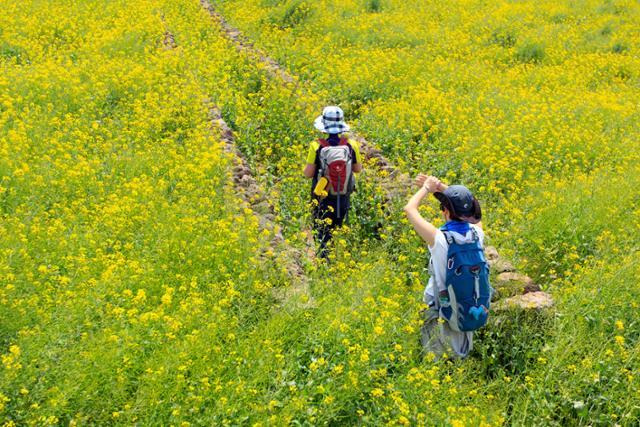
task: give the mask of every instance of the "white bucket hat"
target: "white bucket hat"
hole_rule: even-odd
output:
[[[315,119],[314,125],[317,130],[330,134],[338,134],[349,131],[350,127],[344,121],[344,112],[339,106],[328,106],[323,109],[323,114]]]

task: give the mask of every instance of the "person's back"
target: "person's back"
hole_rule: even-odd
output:
[[[315,236],[320,245],[319,254],[322,258],[327,256],[326,246],[330,239],[334,228],[342,225],[348,216],[350,205],[350,196],[355,186],[355,179],[353,174],[362,171],[362,161],[358,145],[356,141],[342,137],[341,134],[348,131],[349,127],[344,121],[343,111],[338,107],[326,107],[322,115],[317,118],[314,124],[317,129],[328,134],[326,138],[319,139],[311,142],[307,155],[304,176],[312,179],[311,196],[314,207],[313,212]]]
[[[458,357],[466,357],[473,347],[473,331],[465,328],[473,329],[486,322],[489,306],[488,268],[484,259],[484,234],[480,223],[481,213],[479,204],[466,187],[458,186],[448,187],[436,178],[420,175],[417,179],[420,189],[407,204],[405,211],[416,232],[427,242],[431,257],[429,263],[430,278],[423,295],[423,300],[427,305],[421,339],[424,348],[438,356],[451,350]],[[418,211],[419,202],[430,192],[440,201],[446,224],[441,230],[437,228],[423,218]],[[475,283],[462,283],[463,287],[472,294],[473,301],[455,301],[457,291],[452,288],[451,277],[462,276],[462,268],[470,269],[475,278]],[[461,264],[468,263],[470,259],[474,265],[456,268],[456,255],[451,252],[452,247],[457,251],[460,247],[465,253]],[[475,257],[468,255],[475,250],[480,253]],[[463,313],[456,312],[459,307]]]
[[[438,350],[440,346],[442,351],[433,351],[437,354],[446,351],[445,344],[449,345],[458,356],[464,357],[471,351],[473,343],[473,331],[466,332],[453,330],[448,322],[442,323],[441,330],[435,331],[437,320],[440,316],[438,305],[446,304],[450,298],[446,289],[448,255],[450,245],[442,229],[437,231],[433,246],[429,246],[430,257],[429,266],[430,277],[423,294],[423,301],[429,308],[426,318],[425,327],[422,331],[422,341],[423,347]],[[484,234],[482,228],[476,225],[471,225],[465,222],[449,221],[447,225],[455,230],[449,230],[450,236],[458,245],[471,245],[478,238],[480,246],[484,248]],[[440,342],[447,339],[448,343]]]

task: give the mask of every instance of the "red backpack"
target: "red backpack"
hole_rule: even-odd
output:
[[[352,170],[353,162],[352,149],[346,138],[341,138],[338,145],[330,145],[328,141],[320,139],[319,161],[320,165],[319,177],[325,176],[329,182],[328,193],[332,195],[348,195],[353,191],[355,183]]]

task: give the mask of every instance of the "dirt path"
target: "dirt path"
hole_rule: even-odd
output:
[[[224,32],[225,36],[231,41],[236,48],[254,60],[263,64],[268,72],[274,77],[279,79],[288,84],[293,84],[299,87],[302,83],[300,78],[291,74],[286,70],[276,61],[267,55],[258,48],[236,28],[232,26],[217,12],[212,4],[207,0],[200,0],[200,4],[219,25]],[[380,186],[385,190],[388,201],[392,199],[397,195],[399,188],[404,188],[398,183],[407,184],[411,184],[408,175],[399,174],[397,169],[393,166],[392,162],[385,157],[380,150],[375,147],[362,136],[356,133],[348,135],[359,142],[362,154],[371,164],[381,171],[385,171],[387,176],[384,180],[380,180]],[[380,174],[373,174],[368,177],[376,179]]]
[[[264,64],[270,73],[288,83],[296,83],[296,79],[284,70],[276,61],[265,55],[257,48],[242,33],[242,32],[228,24],[222,15],[217,12],[212,4],[207,0],[200,0],[201,6],[209,13],[211,17],[215,19],[223,30],[227,38],[233,42],[237,49],[246,53],[255,60]]]
[[[168,50],[174,49],[177,47],[177,43],[176,43],[174,34],[167,28],[167,24],[164,15],[164,13],[161,17],[161,21],[164,28],[164,30],[162,42],[163,47]]]
[[[255,179],[244,156],[237,148],[233,132],[222,117],[220,111],[211,101],[206,100],[212,131],[217,133],[220,141],[224,143],[225,151],[231,155],[234,163],[232,174],[233,183],[245,207],[251,209],[258,220],[260,229],[267,230],[272,237],[270,244],[270,251],[276,254],[291,280],[291,287],[276,289],[275,295],[282,305],[293,305],[297,307],[308,307],[313,305],[314,301],[310,291],[309,282],[304,270],[304,262],[309,256],[308,252],[294,247],[286,243],[281,232],[280,226],[275,223],[274,207],[265,196],[267,193]]]
[[[255,179],[245,157],[236,146],[234,133],[222,117],[220,110],[212,101],[207,99],[204,102],[207,109],[211,130],[224,145],[224,151],[230,155],[233,163],[232,174],[233,184],[242,201],[242,207],[250,209],[258,220],[260,230],[267,231],[272,236],[269,247],[270,251],[278,256],[291,281],[291,286],[284,288],[279,288],[274,291],[275,296],[280,302],[282,306],[308,307],[313,305],[314,301],[309,288],[309,282],[304,270],[304,263],[313,251],[305,252],[286,243],[280,228],[275,222],[275,209],[266,196],[266,192]],[[164,48],[170,50],[177,47],[174,35],[167,27],[163,16],[162,21],[165,28],[161,42]]]

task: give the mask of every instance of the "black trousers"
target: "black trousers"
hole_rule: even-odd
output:
[[[331,239],[333,230],[337,227],[342,226],[347,220],[350,204],[350,198],[347,194],[343,196],[328,196],[322,199],[317,199],[318,203],[314,209],[313,216],[314,224],[313,226],[315,238],[319,245],[319,249],[318,254],[321,258],[325,258],[328,254],[327,245]]]

